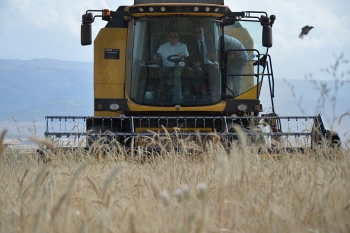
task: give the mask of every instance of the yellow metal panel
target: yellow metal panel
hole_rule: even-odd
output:
[[[116,117],[120,116],[121,113],[120,112],[104,111],[95,111],[94,114],[95,117]]]
[[[95,98],[124,98],[124,94],[123,93],[124,89],[124,85],[122,84],[95,84],[95,88],[94,92],[95,94]],[[119,116],[120,114],[120,112],[102,111],[95,111],[94,114],[95,117]]]
[[[128,102],[128,106],[130,110],[131,111],[180,111],[207,111],[219,112],[224,110],[226,106],[226,102],[224,101],[219,102],[218,104],[207,106],[187,107],[182,107],[181,105],[179,110],[174,106],[175,107],[156,107],[150,106],[140,105],[134,102],[129,100]]]
[[[106,83],[102,84],[98,83],[94,85],[94,88],[95,98],[124,98],[124,84]]]
[[[214,4],[209,4],[201,3],[203,4],[197,3],[155,3],[151,4],[137,4],[137,7],[147,7],[154,6],[152,7],[162,6],[167,7],[180,6],[185,6],[202,7],[202,8],[207,6],[210,7],[215,7],[226,8],[224,14],[220,13],[212,12],[177,12],[175,13],[181,15],[186,16],[207,17],[217,17],[219,18],[224,16],[228,11],[229,10],[227,6],[220,5]],[[143,13],[135,13],[131,15],[134,17],[155,16],[173,16],[175,12],[145,12]],[[130,6],[125,8],[125,10],[130,13],[130,8],[134,6]]]
[[[125,60],[126,46],[126,42],[127,28],[102,28],[96,38],[94,42],[94,83],[125,83]],[[105,49],[120,49],[119,59],[105,59]]]
[[[258,99],[257,95],[258,91],[257,93],[257,88],[260,90],[258,90],[260,94],[260,92],[262,84],[262,82],[258,82],[260,83],[256,86],[255,86],[251,89],[240,95],[234,98],[237,99]]]
[[[94,41],[94,98],[124,98],[125,69],[126,40],[127,36],[127,29],[123,28],[102,28]],[[105,59],[105,49],[119,49],[119,59]],[[97,117],[114,116],[119,116],[120,112],[99,111],[95,111],[93,115]]]

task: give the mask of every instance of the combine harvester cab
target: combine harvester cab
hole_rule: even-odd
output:
[[[100,10],[89,10],[82,16],[81,35],[81,45],[92,45],[91,26],[97,18],[107,21],[105,27],[101,29],[94,41],[94,116],[89,117],[69,116],[47,116],[46,136],[62,138],[77,136],[86,138],[86,145],[89,146],[100,137],[105,137],[109,143],[112,139],[127,147],[132,143],[142,144],[143,139],[154,135],[171,137],[175,139],[183,137],[204,138],[216,135],[229,144],[240,139],[238,132],[241,128],[250,143],[264,145],[268,150],[293,149],[304,150],[326,142],[339,145],[340,141],[337,134],[326,130],[320,116],[278,116],[275,112],[273,101],[274,95],[274,81],[271,60],[268,51],[272,44],[272,27],[276,17],[263,12],[250,11],[235,12],[225,6],[223,0],[166,1],[162,0],[135,0],[132,6],[121,6],[115,11],[106,9]],[[263,115],[260,94],[263,83],[269,86],[272,108],[272,113]],[[200,41],[203,37],[205,46],[201,48]],[[177,43],[175,47],[170,45],[175,39]]]

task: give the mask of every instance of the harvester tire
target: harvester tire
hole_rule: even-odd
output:
[[[326,135],[326,137],[332,148],[340,148],[341,146],[341,141],[339,135],[336,131],[331,130],[327,130]]]

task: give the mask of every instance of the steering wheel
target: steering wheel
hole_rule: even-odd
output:
[[[171,55],[167,57],[167,60],[171,62],[178,63],[182,61],[184,61],[184,57],[181,57],[176,54],[172,55]]]

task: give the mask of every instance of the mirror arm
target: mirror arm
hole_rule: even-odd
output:
[[[226,15],[225,16],[229,18],[244,17],[245,16],[245,12],[243,11],[241,12],[230,12],[226,13]]]
[[[225,16],[223,20],[223,25],[225,26],[229,25],[233,25],[237,20],[245,16],[246,13],[244,12],[228,12]]]

